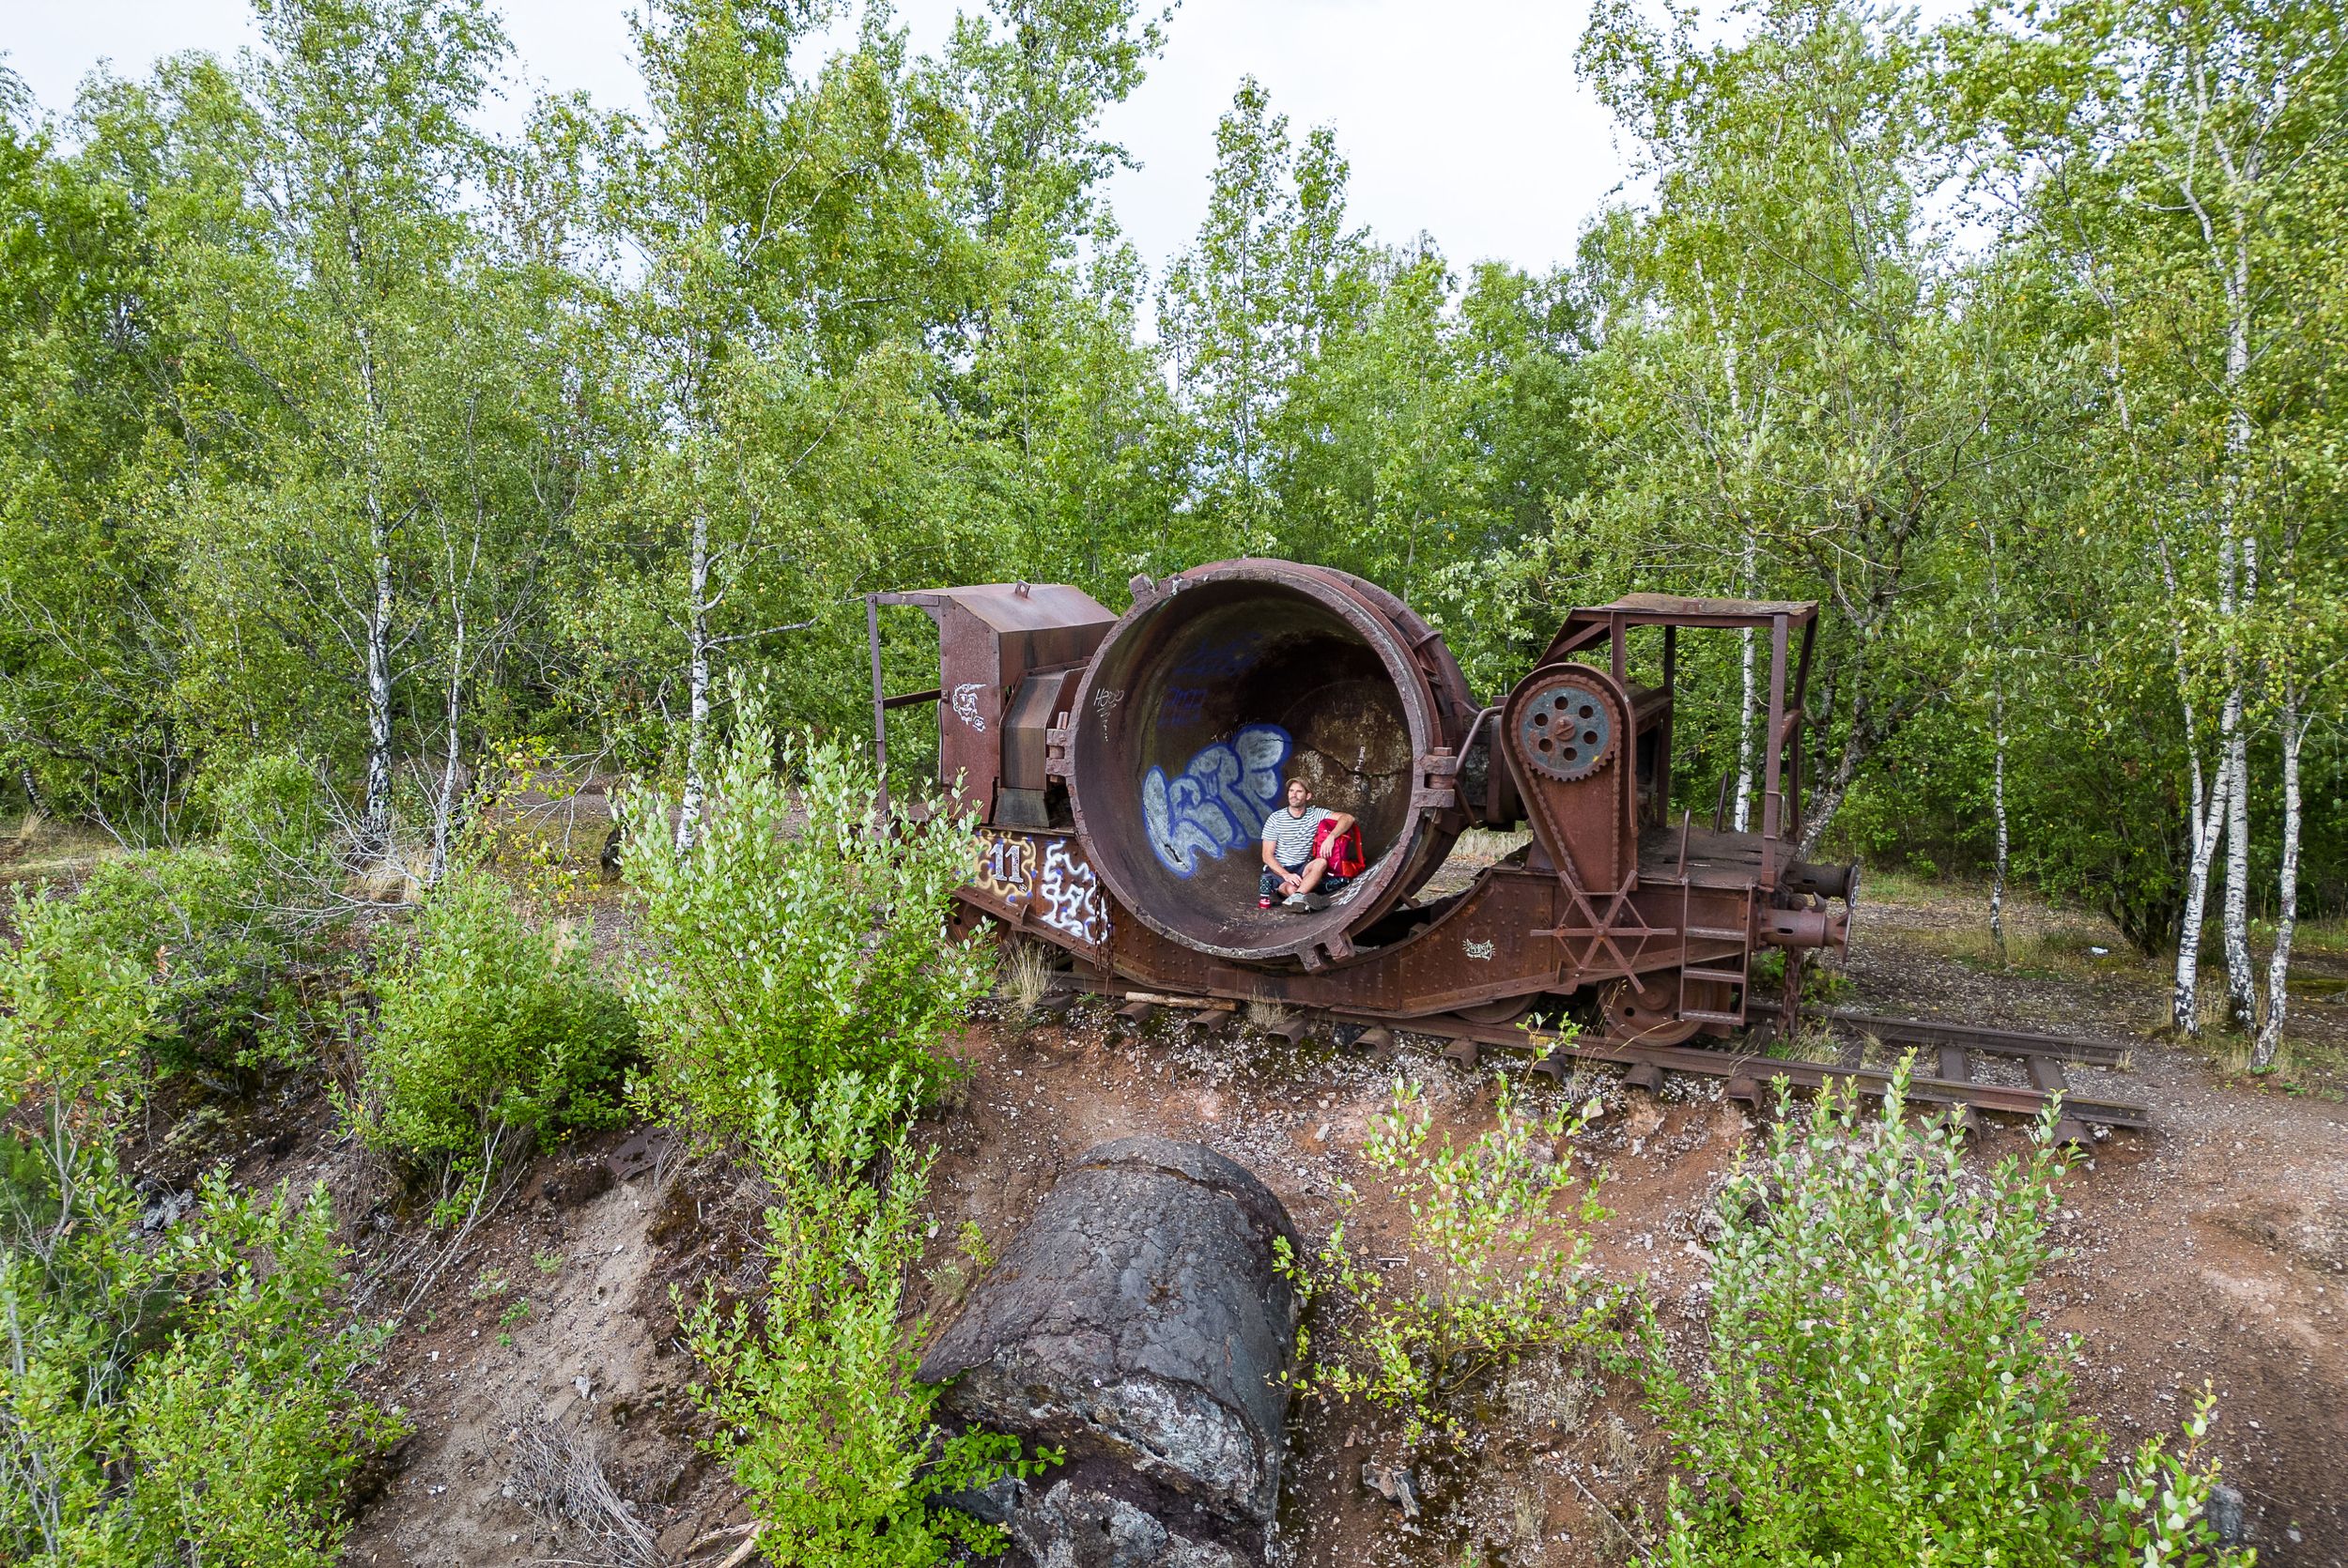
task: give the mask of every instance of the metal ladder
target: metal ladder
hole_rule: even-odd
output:
[[[1754,891],[1751,886],[1741,890],[1741,930],[1691,927],[1691,884],[1682,871],[1681,957],[1676,1015],[1684,1020],[1740,1026],[1745,1024],[1753,948],[1752,920]],[[1734,988],[1734,1010],[1693,1009],[1689,1006],[1688,980],[1692,979],[1727,983]],[[1691,939],[1737,943],[1737,968],[1694,967],[1690,964],[1688,949]]]

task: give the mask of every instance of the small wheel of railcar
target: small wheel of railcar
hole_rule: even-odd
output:
[[[1456,1008],[1457,1015],[1478,1025],[1503,1026],[1514,1023],[1530,1012],[1536,997],[1528,994]]]

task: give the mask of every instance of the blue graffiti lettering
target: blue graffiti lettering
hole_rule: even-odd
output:
[[[1198,686],[1176,686],[1167,690],[1161,703],[1158,721],[1162,728],[1178,728],[1198,724],[1205,716],[1208,690]]]
[[[1270,811],[1277,805],[1283,785],[1280,769],[1292,746],[1289,732],[1275,725],[1249,725],[1239,730],[1228,743],[1218,743],[1197,752],[1181,773],[1169,779],[1162,768],[1152,767],[1142,783],[1142,805],[1153,852],[1167,869],[1184,879],[1194,875],[1199,855],[1217,858],[1236,845],[1256,840]]]
[[[1260,629],[1251,629],[1222,640],[1203,643],[1191,649],[1169,673],[1176,681],[1203,682],[1225,680],[1241,673],[1259,662],[1269,634]]]

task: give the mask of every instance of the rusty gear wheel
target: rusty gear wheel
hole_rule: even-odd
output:
[[[1585,777],[1606,760],[1614,740],[1611,705],[1601,694],[1568,678],[1562,678],[1536,691],[1522,708],[1518,739],[1522,753],[1538,772],[1569,783]]]

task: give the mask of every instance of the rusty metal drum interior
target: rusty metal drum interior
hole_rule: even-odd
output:
[[[1360,930],[1427,877],[1459,832],[1453,816],[1414,803],[1417,759],[1453,742],[1461,694],[1440,694],[1413,653],[1413,628],[1397,624],[1398,603],[1348,575],[1276,562],[1235,561],[1188,574],[1145,598],[1109,633],[1089,669],[1069,721],[1070,781],[1077,829],[1094,867],[1123,905],[1159,932],[1196,949],[1236,959],[1274,960],[1338,932]],[[1358,818],[1368,869],[1320,913],[1258,905],[1260,832],[1291,778],[1307,783],[1316,805]]]

